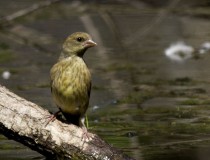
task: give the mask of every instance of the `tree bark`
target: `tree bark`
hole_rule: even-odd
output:
[[[47,157],[53,159],[76,159],[99,160],[134,160],[116,149],[112,147],[107,143],[101,139],[95,134],[88,132],[89,137],[84,139],[84,133],[82,129],[76,126],[69,124],[63,123],[57,119],[47,124],[48,121],[51,114],[46,110],[37,105],[22,98],[11,92],[7,89],[0,85],[0,133],[1,133],[10,139],[17,141],[25,145]]]

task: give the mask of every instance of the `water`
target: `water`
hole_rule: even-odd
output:
[[[164,55],[164,50],[172,44],[178,41],[183,41],[197,50],[203,42],[210,41],[209,22],[210,15],[209,8],[204,1],[181,4],[176,0],[167,5],[163,4],[162,8],[158,5],[147,4],[139,1],[123,2],[84,3],[77,1],[64,1],[17,19],[9,26],[0,31],[0,72],[9,71],[11,75],[9,79],[0,78],[0,83],[19,95],[48,109],[53,112],[58,111],[51,98],[49,86],[49,71],[58,57],[63,40],[70,34],[76,31],[87,31],[99,45],[89,50],[84,57],[91,71],[93,77],[91,98],[88,113],[90,124],[90,130],[112,144],[138,160],[160,160],[176,159],[203,160],[208,159],[210,143],[209,133],[210,129],[209,125],[210,101],[209,97],[210,91],[209,83],[210,77],[209,66],[210,57],[208,53],[191,58],[179,63],[169,59]],[[1,136],[0,141],[0,159],[45,159],[42,156],[18,143]],[[10,1],[0,3],[7,7],[1,10],[0,14],[4,16],[34,4],[33,1],[22,2],[11,6]],[[12,6],[13,10],[6,9]]]

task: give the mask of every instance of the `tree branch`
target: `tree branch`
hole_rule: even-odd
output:
[[[99,160],[133,160],[131,158],[114,148],[101,139],[95,134],[89,133],[90,137],[89,139],[83,139],[83,130],[76,126],[70,124],[66,124],[61,122],[57,119],[47,125],[48,117],[51,115],[48,111],[35,104],[24,99],[11,92],[3,86],[0,86],[0,132],[9,138],[19,142],[37,151],[45,156],[55,159],[76,159]]]

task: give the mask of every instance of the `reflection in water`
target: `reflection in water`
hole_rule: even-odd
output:
[[[3,71],[2,74],[2,78],[6,80],[10,78],[11,74],[9,71]]]
[[[183,42],[177,42],[173,44],[170,47],[165,50],[165,55],[170,59],[174,61],[181,62],[182,62],[192,57],[193,56],[194,48],[191,46],[187,45]]]
[[[204,42],[199,49],[199,53],[202,54],[208,53],[210,50],[210,42]]]
[[[195,50],[192,46],[188,45],[181,41],[174,43],[170,45],[171,46],[165,49],[165,53],[166,57],[172,60],[172,61],[179,62],[183,62],[189,59],[194,58],[199,58],[201,54],[205,54],[209,52],[210,50],[210,42],[205,42],[202,44],[201,44],[200,48],[196,49]]]

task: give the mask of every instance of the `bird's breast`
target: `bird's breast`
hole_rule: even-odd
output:
[[[81,109],[80,108],[85,106],[88,102],[89,100],[89,96],[91,81],[91,76],[89,71],[85,63],[81,58],[77,58],[73,59],[69,58],[61,61],[54,65],[52,69],[51,70],[51,77],[52,85],[51,83],[53,97],[57,104],[62,109],[67,110],[65,109],[72,110],[70,109],[76,110]]]

